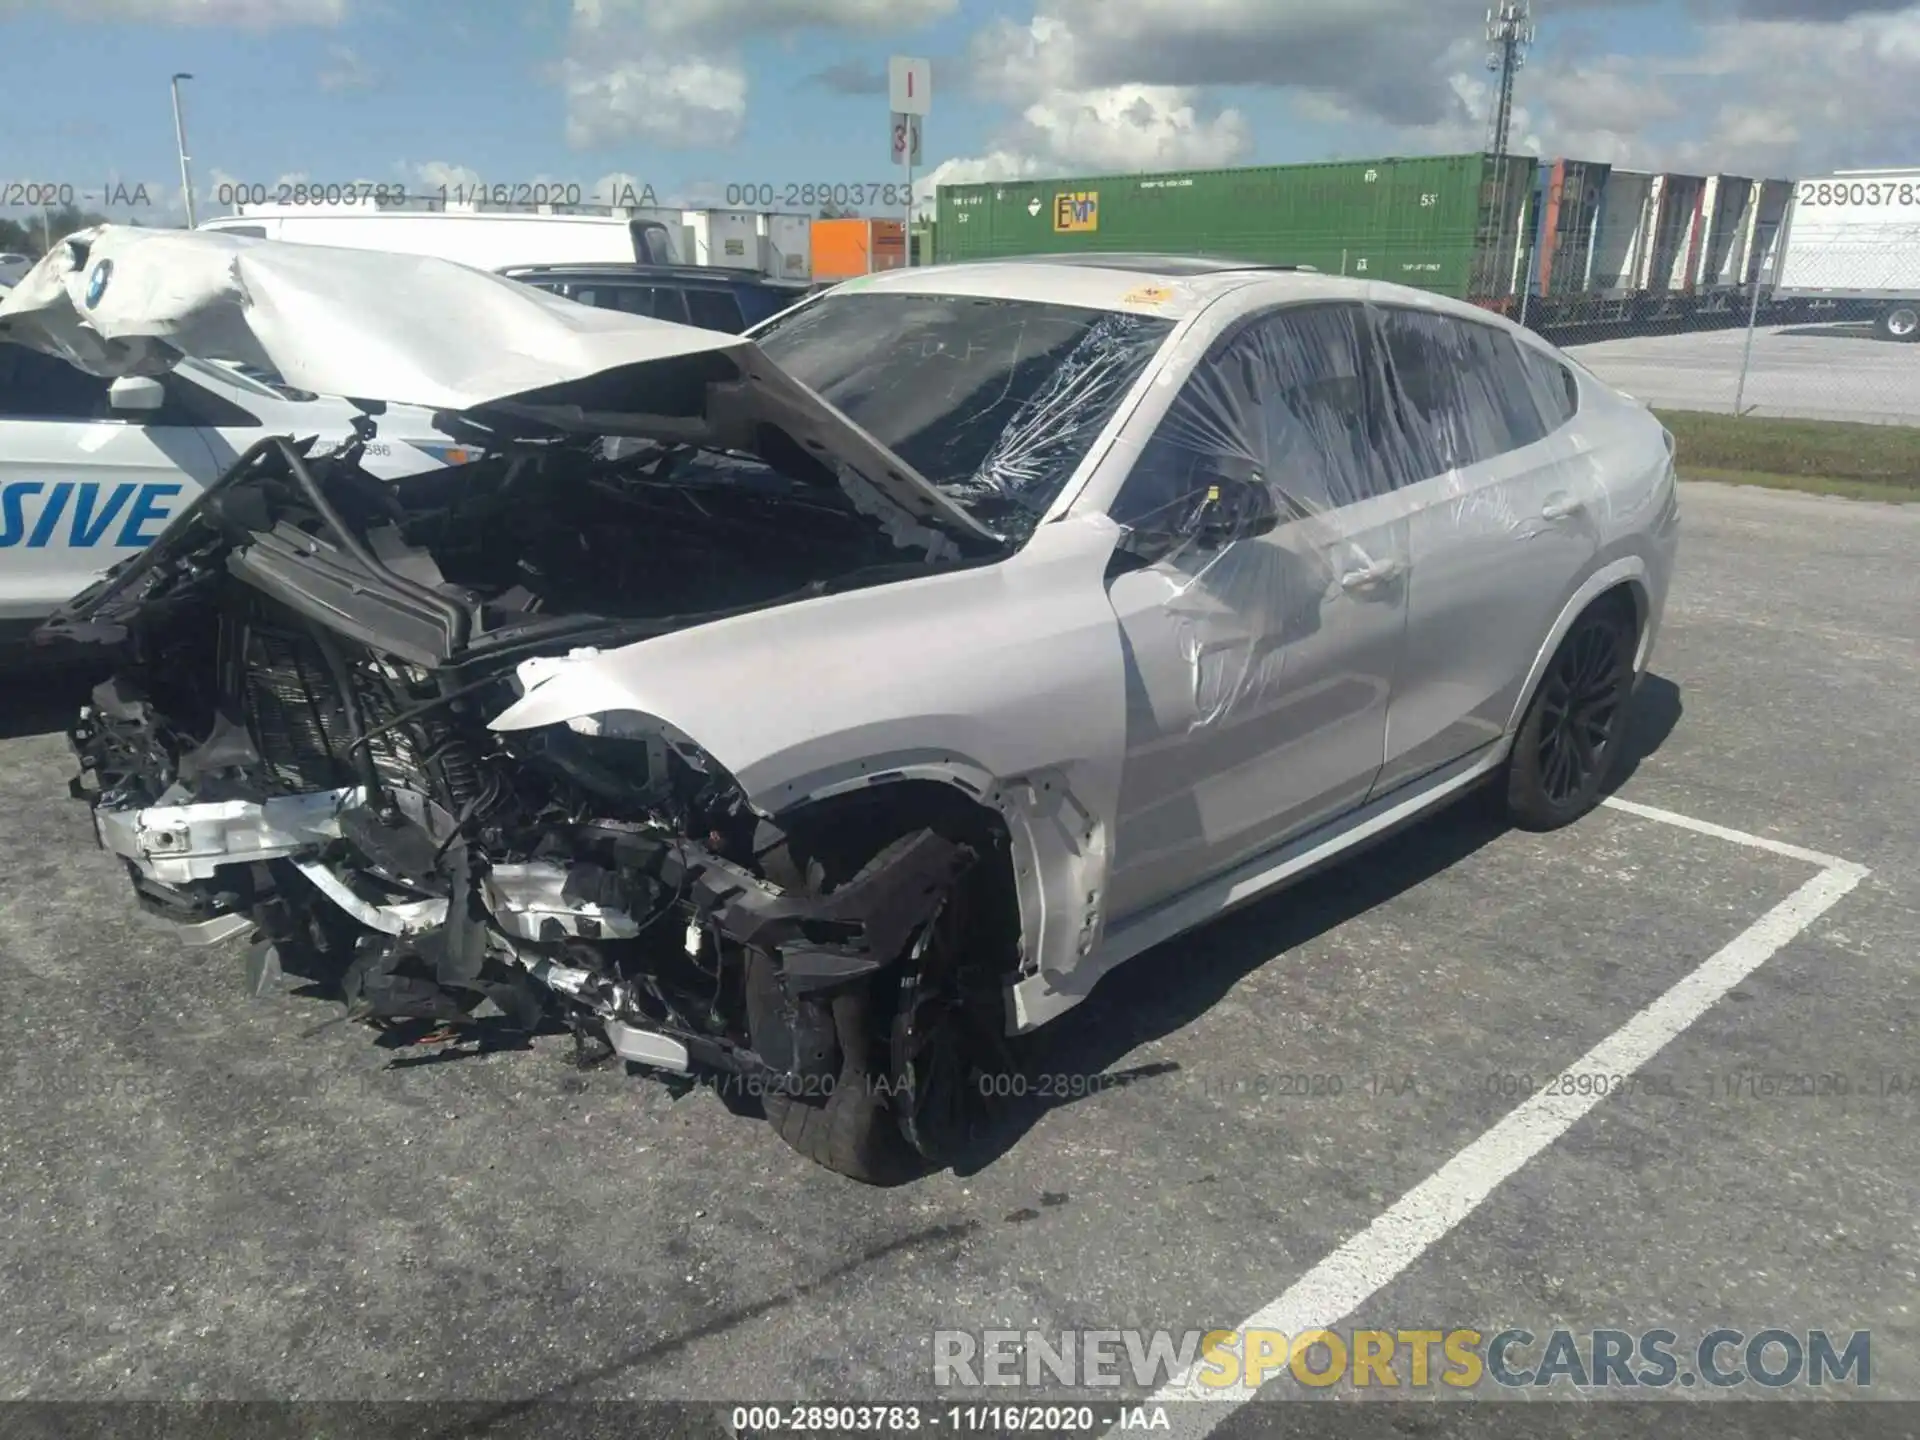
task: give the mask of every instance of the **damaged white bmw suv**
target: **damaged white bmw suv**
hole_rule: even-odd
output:
[[[1390,285],[1168,257],[1107,256],[903,270],[846,284],[740,338],[582,306],[437,260],[108,229],[68,247],[66,298],[0,311],[7,334],[103,374],[150,372],[181,353],[269,366],[303,389],[428,406],[487,459],[390,483],[275,439],[256,445],[155,545],[66,606],[48,628],[118,658],[71,733],[100,841],[125,862],[139,905],[204,941],[252,931],[255,985],[281,967],[335,983],[349,1013],[376,1022],[567,1024],[586,1048],[658,1071],[735,1075],[790,1144],[839,1172],[879,1181],[952,1160],[977,1125],[1007,1038],[1060,1016],[1111,968],[1485,781],[1523,826],[1569,823],[1601,795],[1661,618],[1678,532],[1671,440],[1651,415],[1522,330],[1471,307]]]

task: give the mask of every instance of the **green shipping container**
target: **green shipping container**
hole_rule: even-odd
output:
[[[1415,285],[1453,296],[1496,300],[1513,294],[1532,208],[1536,162],[1531,157],[1464,155],[943,186],[938,191],[936,257],[941,263],[1070,252],[1149,252],[1309,266],[1327,272]]]

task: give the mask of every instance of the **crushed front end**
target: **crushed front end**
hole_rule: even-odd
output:
[[[498,734],[487,725],[545,664],[726,615],[959,561],[909,561],[865,516],[727,458],[644,444],[618,459],[596,444],[524,444],[446,475],[373,483],[351,449],[320,459],[273,440],[246,455],[159,544],[79,597],[46,627],[54,636],[111,649],[117,664],[70,732],[100,843],[123,861],[141,910],[201,943],[250,934],[250,984],[262,990],[280,969],[336,987],[351,1016],[375,1023],[494,1021],[520,1031],[565,1024],[585,1050],[672,1072],[714,1070],[746,1078],[760,1095],[821,1095],[885,1039],[893,1015],[859,1014],[875,984],[917,954],[978,855],[966,839],[840,807],[829,820],[791,826],[753,810],[732,778],[691,740],[657,724],[594,734],[591,723]]]

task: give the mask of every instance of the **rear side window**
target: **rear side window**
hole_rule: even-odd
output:
[[[1579,408],[1578,383],[1571,369],[1532,346],[1523,344],[1518,347],[1534,388],[1536,400],[1548,418],[1551,428],[1557,428],[1574,418]]]
[[[1550,428],[1535,399],[1535,386],[1512,339],[1493,327],[1425,311],[1387,307],[1378,312],[1404,429],[1415,460],[1416,478],[1425,478],[1503,455],[1543,439]]]
[[[740,301],[747,327],[757,325],[791,307],[804,297],[804,292],[770,288],[751,287],[736,293],[736,298]]]
[[[701,328],[729,333],[740,333],[746,326],[740,306],[733,296],[724,291],[695,288],[684,292],[692,324]]]
[[[595,284],[588,286],[578,286],[573,289],[570,298],[587,305],[643,315],[653,315],[653,292],[650,287]]]
[[[685,296],[677,289],[661,287],[653,291],[654,317],[681,324],[690,324]]]

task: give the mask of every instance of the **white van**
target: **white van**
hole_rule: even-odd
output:
[[[645,214],[635,217],[560,215],[489,211],[394,211],[356,203],[336,206],[247,206],[241,213],[205,221],[197,228],[298,243],[438,257],[490,271],[516,266],[580,263],[672,264],[679,260],[673,239],[680,223]]]

